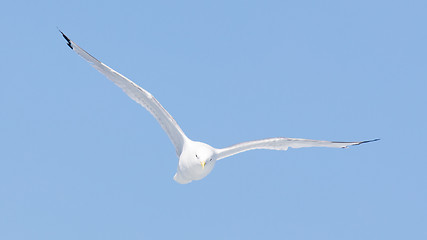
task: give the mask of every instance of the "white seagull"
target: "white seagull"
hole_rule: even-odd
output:
[[[317,147],[347,148],[349,146],[362,144],[379,140],[375,139],[366,141],[352,142],[341,142],[279,137],[245,142],[233,145],[225,148],[217,149],[205,143],[191,140],[187,137],[174,119],[150,93],[119,73],[109,67],[92,56],[69,39],[63,32],[59,30],[71,49],[91,64],[93,67],[112,81],[119,87],[132,99],[148,110],[158,122],[171,140],[175,148],[177,156],[179,159],[177,171],[173,179],[180,184],[186,184],[196,180],[200,180],[207,176],[212,170],[216,162],[221,159],[246,151],[256,149],[287,150],[288,148]]]

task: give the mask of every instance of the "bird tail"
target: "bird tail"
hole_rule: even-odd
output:
[[[187,184],[191,182],[193,180],[189,180],[185,178],[184,178],[180,175],[177,173],[175,174],[173,179],[177,182],[181,184]]]

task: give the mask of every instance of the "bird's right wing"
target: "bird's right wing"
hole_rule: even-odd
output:
[[[281,150],[285,151],[289,148],[318,147],[346,148],[349,146],[358,145],[379,140],[379,139],[370,140],[366,141],[354,142],[336,142],[332,141],[312,140],[308,139],[288,138],[269,138],[265,139],[245,142],[233,145],[229,147],[220,149],[216,149],[217,153],[217,160],[224,158],[246,151],[256,149],[260,149]]]
[[[128,96],[148,110],[155,118],[167,134],[174,146],[177,154],[179,157],[183,149],[184,142],[188,139],[182,130],[173,118],[151,94],[124,76],[109,67],[92,56],[69,39],[65,34],[60,31],[63,36],[67,41],[67,45],[75,52],[91,64],[96,69],[122,89]]]

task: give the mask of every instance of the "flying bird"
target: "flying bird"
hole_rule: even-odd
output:
[[[62,35],[71,49],[87,61],[97,70],[113,82],[119,87],[132,99],[141,105],[151,113],[167,134],[175,148],[176,153],[179,160],[176,173],[173,178],[177,182],[181,184],[186,184],[196,180],[200,180],[207,176],[213,169],[216,161],[246,151],[256,149],[285,150],[289,148],[318,147],[346,148],[349,146],[358,145],[379,140],[375,139],[366,141],[352,142],[342,142],[280,137],[244,142],[240,143],[224,148],[215,148],[205,143],[191,140],[186,135],[174,119],[154,97],[153,95],[130,80],[98,60],[81,48],[67,37],[63,32],[59,30]]]

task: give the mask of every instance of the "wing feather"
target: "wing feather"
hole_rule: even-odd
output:
[[[217,149],[217,160],[231,156],[245,151],[257,149],[281,150],[285,151],[289,148],[317,147],[347,148],[349,146],[358,145],[379,140],[379,139],[370,140],[366,141],[354,142],[340,142],[317,140],[306,139],[290,138],[269,138],[265,139],[245,142],[233,145],[227,148]]]
[[[72,41],[61,31],[60,32],[67,41],[67,45],[75,52],[91,64],[96,69],[122,89],[128,96],[148,110],[158,122],[167,134],[174,146],[178,156],[180,156],[183,148],[184,142],[188,139],[182,130],[174,119],[153,96],[153,95],[130,80],[124,76],[109,67],[92,56]]]

